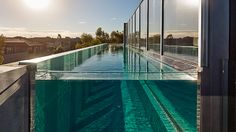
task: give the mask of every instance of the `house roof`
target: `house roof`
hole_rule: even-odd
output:
[[[25,39],[11,38],[6,38],[5,43],[7,44],[5,45],[14,44],[21,45],[36,46],[44,46],[45,44],[39,42],[33,41],[32,41]]]

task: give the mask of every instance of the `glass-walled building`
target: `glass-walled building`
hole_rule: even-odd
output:
[[[198,20],[199,4],[199,0],[142,0],[140,4],[133,14],[128,22],[128,45],[146,53],[158,56],[162,56],[163,61],[167,61],[171,65],[175,65],[179,62],[179,65],[186,65],[178,68],[181,70],[187,70],[196,68],[198,63]]]
[[[141,53],[151,57],[171,66],[179,71],[184,71],[185,73],[194,72],[198,72],[199,92],[200,96],[198,100],[199,102],[198,106],[201,110],[198,116],[198,131],[236,131],[235,123],[236,125],[236,86],[236,69],[236,44],[236,23],[236,4],[235,0],[142,0],[132,16],[135,15],[135,21],[129,21],[129,26],[131,23],[135,24],[136,42],[136,46],[131,45],[133,42],[128,35],[130,42],[126,44],[132,49],[136,49]]]

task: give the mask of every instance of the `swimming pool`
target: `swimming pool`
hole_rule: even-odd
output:
[[[34,119],[34,129],[38,132],[49,132],[53,131],[70,132],[84,131],[95,132],[99,131],[110,132],[139,131],[143,132],[172,131],[196,131],[197,91],[197,83],[193,77],[186,73],[180,72],[162,63],[153,60],[138,53],[131,49],[125,49],[121,46],[113,45],[103,45],[89,48],[57,57],[54,57],[37,62],[37,68],[35,88]]]

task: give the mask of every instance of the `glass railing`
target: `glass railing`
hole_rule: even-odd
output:
[[[164,55],[173,57],[174,58],[175,58],[188,61],[193,62],[197,64],[198,60],[198,47],[192,46],[178,46],[164,45]]]

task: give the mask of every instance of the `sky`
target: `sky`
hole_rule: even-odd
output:
[[[32,37],[41,37],[45,36],[56,37],[59,32],[62,36],[75,37],[80,36],[83,32],[87,33],[91,33],[93,35],[98,27],[102,27],[106,32],[110,32],[114,30],[123,31],[123,23],[127,21],[138,5],[140,0],[0,0],[0,34],[9,37],[19,36]]]

